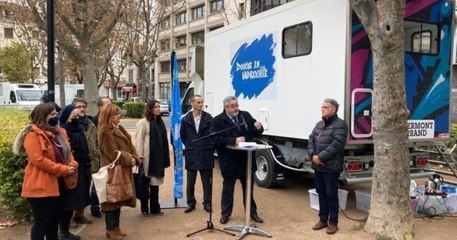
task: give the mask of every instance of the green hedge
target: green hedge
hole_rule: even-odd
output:
[[[114,104],[121,108],[122,110],[125,102],[123,101],[122,101],[112,101],[112,104]]]
[[[13,109],[0,109],[0,191],[0,204],[6,206],[7,210],[6,214],[10,216],[16,216],[27,217],[31,216],[31,210],[29,205],[25,199],[20,196],[26,159],[26,156],[17,156],[13,153],[12,148],[15,139],[18,132],[29,122],[28,118],[29,112],[23,110]]]
[[[136,118],[140,118],[142,117],[144,113],[145,103],[143,102],[128,102],[124,104],[124,108],[126,111],[126,115],[127,117]]]

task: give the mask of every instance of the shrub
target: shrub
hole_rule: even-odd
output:
[[[140,118],[142,117],[144,112],[145,104],[144,102],[128,102],[124,104],[124,108],[126,111],[126,113],[127,117],[136,118]]]
[[[18,132],[29,122],[28,118],[29,112],[23,110],[13,109],[0,109],[0,136],[0,204],[6,206],[7,210],[7,215],[16,216],[27,217],[31,215],[31,210],[29,205],[25,199],[20,196],[25,164],[26,162],[26,156],[18,156],[13,153],[12,149],[14,141]]]
[[[112,104],[116,105],[122,109],[123,109],[124,105],[125,102],[123,101],[112,101]]]

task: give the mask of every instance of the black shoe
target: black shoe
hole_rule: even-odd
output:
[[[153,215],[158,216],[163,216],[164,214],[164,212],[160,210],[160,211],[156,212],[152,212],[149,214]]]
[[[72,234],[71,232],[67,231],[59,231],[58,239],[61,240],[79,240],[81,239],[80,236]]]
[[[228,223],[229,219],[230,218],[226,216],[222,216],[220,219],[220,223],[223,224],[224,224]]]
[[[255,213],[251,215],[251,217],[255,222],[259,223],[263,223],[265,221],[256,214],[258,213]]]
[[[149,212],[147,211],[143,211],[141,212],[143,216],[149,216]]]
[[[210,205],[208,204],[206,205],[204,205],[204,210],[209,213],[212,212],[212,209]]]
[[[100,218],[102,217],[102,215],[100,211],[91,211],[91,214],[93,217]]]
[[[80,217],[73,217],[73,221],[79,224],[92,224],[92,221],[88,219],[84,216]]]
[[[194,209],[195,211],[195,205],[188,205],[188,206],[184,211],[184,213],[189,213],[193,211]]]

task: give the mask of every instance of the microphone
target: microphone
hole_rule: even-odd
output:
[[[244,115],[239,116],[241,117],[242,124],[240,125],[244,125],[246,131],[248,131],[248,126],[245,119]]]

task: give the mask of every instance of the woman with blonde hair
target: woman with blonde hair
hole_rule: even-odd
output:
[[[132,186],[133,182],[132,167],[139,164],[139,158],[135,148],[132,142],[130,134],[120,125],[121,109],[117,106],[113,104],[109,104],[100,112],[100,116],[98,128],[98,138],[100,154],[100,166],[102,167],[111,163],[116,159],[118,151],[122,152],[117,163],[123,166],[123,171],[126,171],[130,175]],[[109,239],[121,239],[127,235],[120,230],[120,210],[122,206],[136,207],[136,199],[133,198],[122,202],[112,203],[101,203],[101,210],[105,213],[106,233],[106,237]]]

